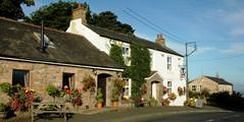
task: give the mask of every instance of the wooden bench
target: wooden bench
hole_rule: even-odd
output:
[[[47,102],[45,103],[32,103],[31,110],[31,121],[34,122],[35,120],[35,116],[37,116],[41,114],[59,114],[59,115],[63,116],[64,120],[64,122],[67,122],[67,115],[73,113],[69,111],[68,111],[63,104],[55,102]],[[52,106],[52,107],[49,111],[48,109]]]

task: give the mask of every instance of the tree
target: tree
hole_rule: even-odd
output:
[[[111,46],[110,53],[111,54],[109,54],[112,59],[120,65],[122,66],[126,65],[124,63],[123,55],[122,57],[122,51],[121,47],[117,46],[119,45],[112,44]]]
[[[45,26],[52,28],[55,28],[60,30],[64,30],[64,31],[68,28],[70,20],[71,20],[72,10],[78,6],[78,3],[76,2],[69,2],[61,1],[61,0],[55,3],[49,4],[51,5],[44,6],[39,9],[31,14],[30,17],[25,17],[25,21],[31,23],[38,25],[41,25],[42,19],[44,22]]]
[[[73,9],[77,8],[78,4],[81,4],[77,2],[69,2],[63,1],[59,1],[46,6],[44,6],[32,13],[30,17],[26,17],[23,19],[27,22],[32,23],[38,25],[40,25],[42,20],[44,20],[45,27],[46,26],[52,28],[54,28],[65,31],[68,27],[71,19],[72,11]],[[113,13],[109,11],[102,12],[98,14],[93,14],[92,16],[92,13],[88,4],[87,3],[83,3],[83,4],[86,8],[87,11],[86,16],[87,22],[88,24],[97,26],[118,32],[127,34],[130,33],[130,34],[134,32],[133,28],[130,25],[122,23],[117,19],[118,17]]]
[[[104,11],[106,12],[102,12],[98,14],[93,14],[92,21],[88,21],[89,24],[95,25],[103,28],[107,28],[107,29],[122,33],[129,34],[135,33],[134,32],[134,30],[130,25],[121,23],[122,22],[118,21],[118,17],[113,13],[110,11]]]
[[[34,5],[34,0],[0,0],[0,16],[1,16],[17,20],[18,19],[22,19],[24,17],[24,13],[21,7],[21,4],[24,4],[28,6]]]

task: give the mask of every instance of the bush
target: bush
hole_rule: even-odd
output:
[[[158,106],[158,102],[155,98],[151,97],[150,96],[148,103],[150,107],[154,107]]]
[[[120,93],[118,89],[119,88],[114,87],[112,90],[112,97],[111,101],[118,101],[119,99]]]
[[[102,88],[98,88],[96,99],[98,103],[103,103],[103,95],[101,89]]]
[[[195,100],[197,99],[193,98],[189,98],[191,99],[187,99],[184,103],[185,106],[194,107],[195,107],[196,103]]]
[[[59,97],[61,94],[60,90],[54,86],[52,85],[48,85],[46,89],[47,92],[49,96],[53,97],[55,100],[55,97]]]
[[[233,94],[231,95],[227,92],[222,92],[220,93],[215,93],[211,95],[210,96],[208,100],[208,102],[212,105],[225,108],[227,109],[231,109],[244,110],[244,97],[243,99],[240,93],[233,92]]]
[[[9,95],[10,97],[12,89],[12,85],[10,83],[4,82],[5,83],[1,83],[0,86],[0,91]]]

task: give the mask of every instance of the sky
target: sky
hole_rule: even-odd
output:
[[[135,30],[136,35],[147,39],[153,41],[155,40],[157,34],[162,33],[166,39],[166,45],[182,54],[185,54],[185,42],[192,42],[196,41],[197,45],[197,51],[192,54],[189,58],[189,78],[192,79],[196,78],[202,75],[216,76],[216,74],[234,84],[234,89],[238,91],[244,91],[244,15],[244,0],[149,0],[75,0],[81,2],[87,2],[90,6],[92,12],[97,13],[104,11],[113,11],[121,22],[130,24]],[[22,6],[26,15],[28,15],[39,8],[40,6],[49,4],[58,0],[36,0],[35,6],[30,7]],[[192,47],[188,50],[191,51]]]

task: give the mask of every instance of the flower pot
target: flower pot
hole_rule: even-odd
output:
[[[112,107],[114,108],[118,108],[119,104],[118,101],[112,101]]]
[[[98,109],[102,109],[103,108],[102,103],[97,103],[97,107]]]

